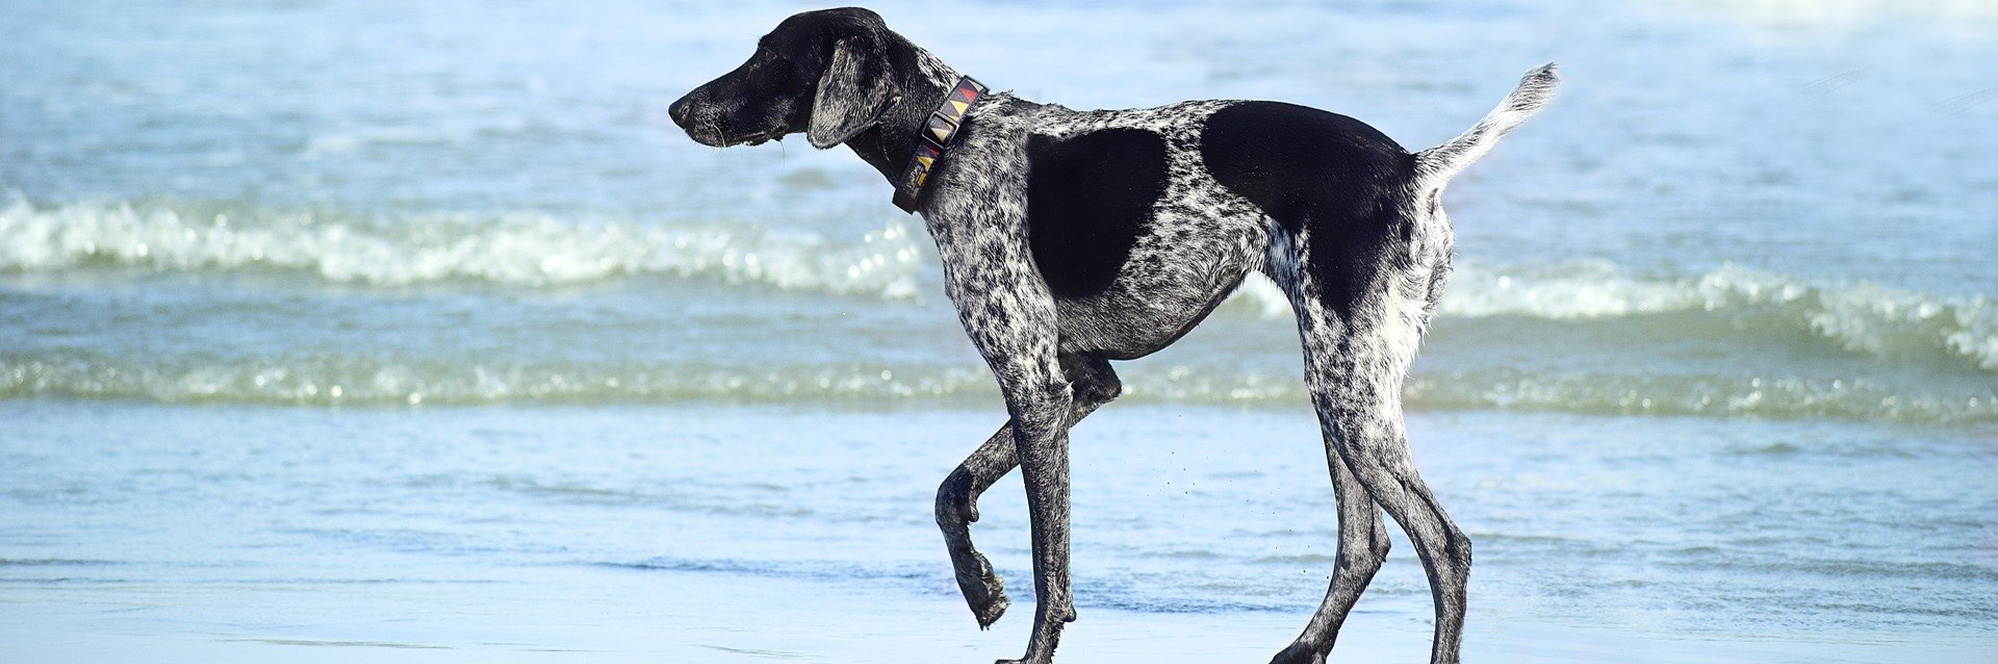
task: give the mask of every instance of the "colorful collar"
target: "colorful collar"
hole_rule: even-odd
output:
[[[943,103],[927,119],[916,147],[894,196],[894,204],[906,212],[915,214],[917,200],[935,163],[947,149],[958,132],[965,114],[988,92],[986,87],[968,76],[961,78]]]

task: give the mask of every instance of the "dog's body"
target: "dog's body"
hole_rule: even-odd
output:
[[[1140,110],[1076,111],[996,93],[977,101],[915,202],[938,246],[947,291],[973,343],[992,367],[1012,419],[950,474],[938,491],[936,511],[962,591],[981,626],[991,625],[1009,605],[999,580],[968,538],[977,496],[1016,465],[1023,469],[1031,513],[1037,610],[1025,661],[1047,662],[1064,623],[1074,619],[1068,576],[1067,428],[1121,391],[1109,361],[1139,358],[1169,345],[1205,318],[1253,270],[1267,274],[1286,293],[1297,315],[1306,361],[1306,381],[1322,426],[1340,518],[1338,561],[1327,596],[1302,635],[1275,661],[1322,662],[1344,617],[1386,555],[1389,539],[1377,507],[1386,509],[1410,536],[1429,576],[1438,615],[1432,662],[1456,661],[1471,547],[1417,475],[1403,431],[1399,391],[1449,267],[1453,236],[1439,196],[1448,180],[1545,103],[1555,81],[1551,65],[1529,72],[1519,87],[1473,129],[1437,148],[1411,154],[1376,130],[1345,116],[1277,102],[1198,101]],[[764,39],[750,62],[675,102],[671,115],[695,140],[711,145],[752,144],[804,130],[817,148],[846,144],[897,186],[923,123],[959,80],[957,72],[891,31],[866,9],[838,9],[794,15]]]

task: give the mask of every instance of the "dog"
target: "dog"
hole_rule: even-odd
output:
[[[1340,524],[1337,561],[1328,592],[1303,632],[1273,663],[1323,662],[1345,617],[1390,548],[1382,508],[1403,528],[1419,555],[1432,590],[1435,618],[1431,662],[1457,662],[1472,546],[1419,476],[1408,449],[1400,399],[1403,380],[1433,315],[1453,251],[1453,229],[1439,202],[1445,184],[1548,102],[1557,80],[1554,63],[1527,72],[1515,90],[1470,129],[1440,146],[1412,153],[1358,119],[1273,101],[1192,101],[1148,109],[1078,111],[991,91],[900,35],[866,8],[802,12],[779,23],[744,64],[674,101],[668,114],[694,141],[711,146],[754,145],[802,132],[816,149],[845,145],[888,179],[898,208],[921,215],[939,250],[946,292],[971,340],[1000,386],[1010,419],[945,478],[936,495],[935,511],[961,591],[981,629],[992,625],[1010,605],[999,578],[968,536],[980,493],[1016,466],[1022,469],[1030,514],[1036,614],[1023,662],[1049,662],[1065,623],[1075,620],[1070,584],[1068,428],[1122,392],[1110,361],[1140,358],[1171,344],[1199,323],[1254,270],[1269,276],[1288,296],[1303,342],[1305,380],[1322,430]]]

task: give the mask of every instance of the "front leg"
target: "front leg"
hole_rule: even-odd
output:
[[[1008,390],[1007,402],[1014,415],[1016,453],[1023,473],[1031,524],[1033,562],[1037,600],[1034,626],[1025,656],[1017,662],[1040,664],[1050,661],[1064,624],[1075,619],[1070,583],[1069,558],[1070,495],[1067,422],[1072,399],[1071,387],[1065,382],[1020,385]]]
[[[1034,577],[1037,601],[1033,628],[1025,656],[1016,663],[1045,664],[1051,659],[1064,625],[1076,618],[1070,591],[1069,558],[1069,524],[1070,502],[1067,445],[1067,432],[1075,405],[1075,392],[1055,356],[1056,340],[1051,299],[1033,299],[1036,289],[1045,297],[1045,289],[1000,287],[977,294],[959,293],[960,308],[978,311],[964,315],[967,329],[992,368],[1010,412],[1014,455],[1023,473],[1031,524]]]
[[[986,489],[1018,465],[1014,425],[1010,420],[964,460],[939,486],[935,509],[936,520],[943,534],[960,589],[980,627],[987,628],[1003,614],[1010,602],[1004,592],[1003,583],[982,554],[978,553],[970,538],[969,524],[978,520],[977,499]],[[1069,353],[1061,355],[1060,364],[1071,385],[1072,403],[1067,425],[1071,426],[1102,405],[1118,397],[1121,392],[1121,384],[1107,360],[1098,355]]]
[[[1067,431],[1075,396],[1058,358],[1059,332],[1055,302],[1030,253],[1026,220],[1026,183],[1025,126],[992,111],[971,117],[952,155],[938,165],[922,208],[926,224],[937,242],[946,289],[971,340],[995,374],[1011,416],[1015,455],[1024,475],[1031,520],[1035,582],[1038,597],[1033,630],[1023,662],[1044,664],[1051,659],[1063,625],[1074,619],[1069,576],[1069,501]]]

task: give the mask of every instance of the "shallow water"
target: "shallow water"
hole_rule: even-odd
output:
[[[555,570],[563,578],[668,577],[712,590],[751,576],[789,588],[862,588],[956,612],[926,508],[940,474],[997,423],[997,394],[942,296],[934,250],[919,223],[888,206],[885,184],[852,155],[788,144],[721,151],[695,146],[664,121],[666,103],[745,57],[754,38],[797,7],[755,0],[733,3],[459,4],[6,2],[0,34],[0,403],[0,601],[29,614],[85,587],[118,607],[165,587],[220,605],[262,583],[314,592],[377,580],[397,587],[467,578],[509,589],[507,569]],[[1285,99],[1355,115],[1414,149],[1445,141],[1490,107],[1527,67],[1559,59],[1566,79],[1559,100],[1449,189],[1461,257],[1406,395],[1425,473],[1479,544],[1473,616],[1522,634],[1544,627],[1707,639],[1739,659],[1750,641],[1813,642],[1861,660],[1918,642],[1989,644],[1998,593],[1998,467],[1998,160],[1998,18],[1985,3],[1407,3],[1212,5],[1115,1],[1074,6],[1039,3],[879,3],[890,24],[992,87],[1079,108],[1145,106],[1193,97]],[[1086,608],[1142,617],[1191,612],[1233,625],[1308,610],[1330,565],[1329,499],[1301,388],[1295,328],[1271,285],[1257,279],[1168,352],[1120,366],[1128,397],[1077,430],[1078,578]],[[1010,578],[1025,578],[1017,479],[995,490],[978,533]],[[1401,559],[1366,597],[1386,623],[1419,626],[1429,608],[1414,561]],[[97,633],[164,632],[207,613],[157,608]],[[265,625],[245,638],[305,638]]]
[[[947,640],[974,631],[961,606],[929,509],[933,486],[999,418],[987,411],[862,412],[774,407],[451,408],[404,412],[11,401],[0,410],[14,425],[0,475],[11,509],[0,515],[0,586],[27,625],[36,607],[85,601],[98,609],[61,628],[113,621],[114,633],[230,640],[379,640],[460,647],[469,632],[509,618],[481,607],[558,588],[538,611],[564,616],[544,647],[561,648],[645,625],[645,617],[593,615],[562,607],[626,601],[619,574],[674,576],[690,596],[657,599],[652,611],[708,610],[710,622],[762,621],[753,602],[732,600],[730,587],[778,584],[876,605],[925,605]],[[1701,419],[1448,412],[1412,417],[1417,456],[1440,497],[1477,544],[1471,621],[1495,633],[1476,653],[1520,629],[1553,631],[1525,642],[1551,648],[1605,630],[1637,640],[1683,639],[1737,658],[1763,640],[1876,662],[1912,647],[1941,648],[1954,659],[1998,647],[1998,561],[1991,558],[1989,517],[1998,510],[1998,450],[1991,439],[1868,424],[1748,422],[1721,429]],[[1322,593],[1335,551],[1334,514],[1313,418],[1306,412],[1139,405],[1105,410],[1075,429],[1075,582],[1082,615],[1204,615],[1227,624],[1299,626]],[[1024,506],[1017,476],[988,492],[974,535],[1023,606],[1031,596]],[[1401,541],[1359,607],[1372,629],[1419,636],[1428,615],[1427,590],[1407,542]],[[401,595],[457,596],[468,612],[460,621],[412,615]],[[391,625],[332,627],[344,606],[391,623],[398,615],[431,622],[433,631]],[[1254,641],[1206,637],[1198,643],[1272,651],[1287,637],[1282,630]],[[741,643],[776,643],[780,638],[749,628]],[[17,631],[6,639],[34,645],[47,638]]]

